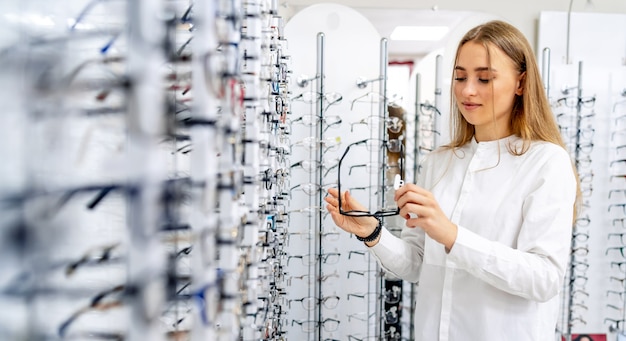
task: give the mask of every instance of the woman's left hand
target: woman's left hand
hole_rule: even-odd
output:
[[[451,249],[456,239],[458,229],[456,225],[450,221],[446,215],[441,209],[433,194],[425,189],[414,184],[406,183],[396,191],[394,199],[400,209],[400,215],[406,219],[406,225],[411,228],[418,227],[424,230],[429,237],[444,245],[447,251]]]

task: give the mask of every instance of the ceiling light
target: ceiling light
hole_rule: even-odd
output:
[[[448,26],[397,26],[393,31],[390,36],[390,40],[401,40],[424,41],[439,41],[446,35],[449,30]]]

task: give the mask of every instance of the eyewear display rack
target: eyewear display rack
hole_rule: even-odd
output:
[[[570,263],[567,269],[562,296],[561,316],[556,335],[558,339],[574,339],[584,334],[590,335],[595,339],[620,340],[624,338],[624,283],[626,275],[625,257],[623,253],[625,242],[621,237],[624,227],[626,192],[624,192],[626,167],[624,150],[626,120],[622,119],[626,73],[624,65],[624,30],[605,30],[605,26],[589,30],[590,23],[597,22],[611,23],[610,28],[624,24],[624,16],[616,13],[594,13],[541,11],[540,16],[537,44],[542,53],[538,57],[542,65],[542,79],[556,119],[576,167],[580,181],[581,201],[573,228]],[[596,45],[597,36],[610,35],[611,44]],[[553,27],[567,27],[567,32],[555,31]]]
[[[610,201],[607,211],[622,209],[622,215],[612,218],[611,227],[607,234],[608,246],[605,251],[605,256],[610,257],[606,262],[609,273],[608,281],[610,285],[606,292],[606,314],[603,322],[608,325],[608,331],[617,335],[617,341],[626,338],[626,231],[626,211],[624,211],[624,199],[626,199],[626,186],[622,182],[620,185],[610,190],[608,196]],[[610,139],[616,155],[609,163],[610,175],[609,182],[626,179],[626,166],[623,150],[626,140],[626,80],[623,80],[621,91],[612,98],[611,105],[611,113],[610,117],[612,121]]]
[[[613,218],[610,229],[607,235],[608,247],[605,254],[616,258],[607,261],[610,270],[609,283],[611,287],[606,293],[606,306],[607,314],[603,322],[607,324],[610,332],[617,334],[617,340],[626,339],[626,254],[624,250],[626,246],[626,216]],[[618,155],[609,165],[613,174],[610,179],[625,177],[624,158],[619,154],[626,143],[626,129],[624,125],[626,118],[626,80],[619,94],[615,96],[612,102],[611,117],[613,121],[611,132],[611,141]],[[616,200],[619,194],[626,195],[626,186],[622,186],[609,191],[609,199]],[[621,206],[623,202],[609,204],[608,210]],[[618,252],[621,257],[617,256]]]
[[[321,283],[330,277],[325,273],[322,265],[330,259],[338,259],[339,253],[327,253],[324,248],[323,237],[328,236],[322,228],[322,223],[326,217],[324,201],[325,191],[325,176],[330,170],[323,153],[329,148],[333,148],[335,141],[327,139],[325,125],[325,110],[332,105],[324,95],[326,90],[325,79],[325,35],[321,32],[316,35],[316,71],[313,77],[304,76],[297,79],[299,89],[307,91],[292,97],[293,110],[302,110],[302,116],[293,112],[290,120],[294,140],[299,139],[291,146],[293,154],[304,158],[292,164],[292,186],[289,194],[291,199],[287,208],[290,216],[288,259],[291,289],[287,299],[290,309],[289,313],[292,337],[303,339],[320,339],[324,329],[335,331],[339,323],[338,319],[325,317],[321,307],[326,306],[333,308],[338,305],[339,297],[325,295]],[[293,314],[299,310],[304,310],[304,314]]]
[[[288,82],[289,64],[276,1],[130,1],[70,0],[62,6],[45,1],[4,2],[0,7],[9,17],[20,19],[4,21],[0,41],[0,82],[2,103],[10,103],[3,114],[0,180],[0,238],[2,263],[0,281],[0,338],[8,340],[286,340],[286,302],[285,253],[287,222],[285,208],[289,177]]]
[[[396,340],[402,338],[412,318],[403,313],[403,282],[384,275],[369,252],[349,234],[337,228],[326,211],[324,198],[328,188],[341,186],[342,191],[349,190],[353,196],[370,207],[392,213],[394,175],[404,173],[404,112],[392,118],[388,111],[389,103],[386,94],[387,70],[387,39],[380,40],[380,75],[371,79],[360,78],[356,80],[357,92],[349,103],[349,111],[341,93],[328,91],[334,85],[328,81],[325,58],[327,36],[323,33],[317,33],[317,48],[316,71],[314,76],[300,75],[295,82],[303,93],[293,93],[291,103],[292,155],[290,200],[288,209],[290,222],[287,252],[290,289],[286,296],[289,303],[290,337],[306,340]],[[384,224],[394,229],[393,222],[381,215]]]
[[[621,234],[610,229],[606,237],[598,227],[603,227],[607,220],[612,229],[621,228],[624,218],[623,201],[626,197],[620,183],[624,168],[620,161],[621,127],[620,118],[607,115],[606,119],[614,121],[607,128],[609,134],[597,134],[598,129],[603,129],[603,111],[606,99],[601,96],[585,94],[584,69],[582,61],[566,68],[570,73],[576,65],[577,74],[574,87],[566,82],[557,92],[549,87],[549,76],[544,77],[546,92],[555,97],[550,97],[552,107],[564,141],[572,157],[580,182],[581,200],[574,222],[570,250],[570,256],[562,296],[561,315],[556,333],[558,337],[569,341],[574,336],[590,329],[594,333],[623,333],[623,286],[626,269],[620,264],[624,245]],[[604,309],[604,318],[600,320],[608,329],[602,330],[588,327],[588,321],[599,317],[590,313],[595,303],[605,300]],[[550,49],[543,49],[543,57],[548,66],[544,66],[543,73],[550,76],[549,59]],[[598,162],[603,163],[606,159],[606,167],[598,168]],[[606,265],[609,270],[599,270]],[[609,147],[603,148],[607,142]],[[602,136],[608,137],[603,141]],[[616,101],[613,107],[618,106]]]
[[[586,296],[586,271],[589,264],[587,259],[588,247],[585,231],[589,226],[589,217],[585,218],[585,210],[589,209],[589,199],[593,174],[589,169],[591,168],[589,154],[593,145],[593,112],[585,113],[582,105],[584,100],[582,96],[582,61],[578,66],[578,82],[576,87],[566,88],[562,91],[562,95],[571,97],[571,91],[576,90],[576,95],[569,98],[565,97],[553,103],[553,110],[557,112],[557,120],[563,139],[573,158],[580,181],[580,189],[583,195],[583,204],[578,209],[578,218],[574,221],[571,241],[569,266],[567,273],[563,295],[562,318],[560,323],[561,327],[560,334],[567,340],[571,340],[573,324],[582,321],[583,317],[578,314],[576,307],[584,305]]]

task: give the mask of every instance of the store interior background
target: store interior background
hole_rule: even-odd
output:
[[[406,99],[406,105],[411,106],[411,98],[413,90],[412,78],[417,71],[428,80],[423,82],[425,97],[433,94],[434,88],[434,57],[438,54],[446,56],[455,50],[458,39],[470,28],[479,22],[491,19],[502,19],[514,25],[525,35],[536,52],[540,64],[542,60],[542,50],[546,47],[556,50],[552,54],[551,61],[553,65],[570,64],[586,59],[607,58],[614,65],[625,65],[626,61],[620,60],[620,56],[625,54],[620,36],[623,27],[620,23],[620,15],[626,14],[626,3],[619,0],[598,1],[588,0],[535,0],[519,2],[509,1],[498,2],[482,1],[474,1],[470,4],[460,1],[387,1],[382,7],[378,1],[358,1],[288,1],[280,2],[280,11],[286,21],[303,9],[311,5],[330,3],[350,7],[365,17],[382,37],[389,38],[394,28],[398,26],[447,26],[450,30],[442,39],[435,41],[395,41],[390,39],[388,43],[389,59],[391,63],[390,76],[394,78],[389,85],[391,94],[399,94]],[[541,24],[541,12],[572,13],[570,34],[567,33],[567,18],[562,18],[557,22]],[[610,55],[588,48],[597,44],[608,51]],[[571,43],[569,61],[567,60],[566,43],[568,36]],[[581,19],[577,22],[576,15],[588,16],[589,20]],[[546,35],[552,37],[551,46],[545,40]],[[604,24],[602,18],[612,18]],[[444,81],[449,85],[449,77],[444,77]],[[617,26],[611,24],[617,21]],[[586,44],[594,41],[593,45]]]
[[[128,340],[335,340],[410,339],[411,294],[416,287],[381,273],[362,243],[335,227],[323,208],[323,190],[339,182],[373,208],[389,185],[377,173],[398,171],[379,150],[352,149],[341,174],[335,165],[349,144],[366,138],[380,139],[379,116],[390,114],[384,104],[395,104],[404,110],[404,180],[414,181],[421,156],[447,141],[452,61],[459,38],[472,26],[494,18],[510,22],[524,33],[535,50],[553,108],[569,151],[579,168],[585,202],[572,241],[573,257],[563,292],[558,334],[602,334],[612,341],[626,326],[626,252],[626,191],[626,0],[528,0],[524,1],[458,0],[388,1],[360,0],[327,2],[298,0],[276,1],[277,13],[247,17],[248,21],[271,17],[255,42],[271,40],[267,46],[245,45],[260,56],[237,64],[238,31],[218,38],[210,25],[165,27],[161,9],[167,3],[181,22],[192,2],[197,17],[216,21],[210,5],[222,4],[227,11],[263,1],[227,1],[153,0],[131,1],[68,0],[62,4],[43,0],[1,2],[0,8],[0,102],[4,107],[0,135],[0,340],[114,339],[121,334]],[[249,71],[245,91],[237,87],[244,73],[207,74],[207,68],[199,58],[173,62],[165,58],[161,44],[167,28],[174,31],[174,47],[196,54],[227,58],[210,72],[237,67]],[[85,29],[85,37],[67,30],[68,23],[92,3],[95,15],[84,19],[123,32],[108,55],[97,52],[111,37]],[[397,25],[448,26],[449,32],[439,41],[393,41],[389,36]],[[139,92],[119,79],[129,69],[139,82]],[[404,220],[389,216],[384,223],[394,233],[400,232]],[[124,32],[127,22],[140,22],[144,32]],[[185,76],[179,85],[163,75]],[[97,98],[99,87],[117,90]],[[81,81],[87,81],[87,90],[70,88]],[[381,73],[386,75],[386,92],[381,89]],[[324,97],[313,96],[322,82]],[[320,59],[324,67],[323,78],[318,74]],[[236,40],[229,46],[218,39]],[[255,65],[266,56],[271,62]],[[172,110],[182,122],[172,120]]]
[[[295,47],[291,52],[299,59],[314,49],[314,31],[324,32],[328,39],[335,33],[350,40],[349,33],[336,31],[331,19],[334,11],[342,11],[334,5],[345,6],[360,14],[370,22],[382,38],[388,38],[388,55],[389,61],[387,95],[407,110],[408,122],[407,131],[412,131],[411,119],[420,104],[436,104],[442,115],[434,122],[439,133],[437,144],[445,143],[448,138],[449,91],[452,60],[459,38],[470,28],[489,19],[500,19],[510,22],[521,30],[535,49],[548,94],[564,134],[564,139],[574,158],[582,156],[580,144],[594,145],[588,156],[592,161],[591,168],[578,170],[586,180],[593,173],[591,182],[583,184],[583,189],[587,194],[583,216],[591,218],[590,240],[571,246],[579,253],[573,257],[573,263],[583,259],[591,265],[584,275],[572,272],[569,279],[574,282],[570,288],[576,297],[569,301],[565,299],[562,307],[571,312],[560,320],[561,325],[571,323],[571,331],[577,333],[606,334],[612,320],[623,318],[624,306],[623,296],[624,284],[611,277],[620,277],[615,263],[625,260],[620,255],[609,252],[607,248],[622,245],[613,237],[624,230],[614,222],[623,215],[614,205],[626,201],[626,197],[609,196],[609,193],[625,187],[614,175],[624,172],[618,162],[611,162],[622,158],[621,151],[615,148],[623,143],[621,133],[624,126],[619,117],[626,113],[626,4],[622,1],[530,1],[485,1],[389,1],[382,7],[378,1],[338,1],[331,3],[311,1],[291,1],[283,3],[281,9],[287,19],[302,20],[308,23],[306,32],[291,33],[290,40]],[[326,83],[327,88],[345,89],[351,63],[358,64],[366,53],[373,53],[369,46],[360,53],[337,45],[335,50],[327,49],[328,64],[343,64],[336,69],[347,77],[330,73],[332,80]],[[395,41],[389,38],[394,27],[403,26],[449,26],[449,33],[437,41]],[[576,129],[576,110],[557,103],[560,98],[578,95],[580,99],[595,97],[593,107],[582,108],[577,116],[584,118]],[[594,130],[593,141],[576,139],[573,130],[590,127]],[[590,295],[582,298],[576,285],[583,282]],[[419,74],[419,102],[416,102],[416,74]],[[376,74],[376,64],[371,64],[369,73],[365,78]],[[292,41],[303,39],[310,37],[310,45]],[[436,80],[437,67],[442,68],[442,79]],[[301,19],[302,11],[316,14]],[[298,75],[299,65],[294,65],[294,77]],[[588,249],[590,253],[582,255],[582,249]],[[438,55],[443,65],[435,63]],[[323,13],[328,13],[329,19],[324,18]],[[287,33],[291,28],[288,20]],[[299,55],[300,50],[309,51]]]

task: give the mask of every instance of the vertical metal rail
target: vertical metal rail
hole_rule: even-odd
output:
[[[380,117],[386,118],[388,117],[387,113],[388,107],[387,109],[388,101],[387,95],[388,69],[388,41],[385,37],[380,40],[380,48],[379,79],[381,80],[379,92],[382,99],[382,101],[380,101],[379,112]],[[386,136],[386,122],[387,121],[383,120],[383,130],[380,131],[380,138],[384,139]]]
[[[323,184],[324,171],[323,170],[323,155],[324,149],[322,143],[324,139],[323,119],[324,109],[325,63],[324,64],[325,49],[325,35],[322,31],[317,34],[317,62],[316,69],[317,83],[317,93],[318,99],[316,102],[316,111],[320,117],[316,126],[316,136],[318,136],[320,143],[316,149],[319,166],[316,171],[317,180],[320,186]],[[318,210],[316,216],[314,229],[315,229],[314,237],[317,253],[316,262],[317,266],[314,279],[322,277],[322,255],[324,251],[322,243],[321,225],[323,221],[323,214],[321,210]],[[322,340],[322,323],[323,319],[321,305],[316,303],[316,314],[317,328],[314,329],[316,334],[314,338],[320,341]],[[315,280],[315,286],[317,302],[323,297],[322,286],[322,282]],[[320,190],[318,193],[318,203],[319,207],[323,207],[324,199],[324,193]]]
[[[443,74],[442,76],[443,55],[436,55],[435,82],[434,105],[438,111],[436,112],[441,112],[442,90],[442,80]],[[437,114],[433,112],[433,129],[437,130],[438,121]],[[438,142],[437,134],[433,134],[433,148],[437,148]]]
[[[386,140],[388,136],[387,131],[388,108],[387,87],[388,55],[387,50],[388,42],[386,38],[382,38],[380,41],[379,75],[380,82],[379,91],[379,95],[381,99],[379,106],[379,119],[382,119],[382,129],[379,130],[379,140]],[[380,186],[382,195],[380,197],[381,208],[385,206],[386,202],[385,191],[384,191],[386,183],[386,171],[383,171],[380,175]],[[380,165],[387,165],[387,151],[386,149],[378,155]]]
[[[383,37],[380,41],[379,74],[380,84],[379,90],[380,98],[379,115],[382,120],[382,128],[379,132],[379,140],[386,140],[388,135],[387,132],[388,106],[387,90],[388,52],[388,40]],[[383,317],[385,313],[384,297],[382,294],[387,286],[385,278],[380,275],[376,288],[376,297],[380,297],[376,301],[377,304],[376,311],[381,313]],[[383,171],[380,177],[380,187],[382,195],[380,197],[381,208],[386,206],[386,194],[384,190],[386,183],[386,168],[382,167]],[[387,148],[379,152],[379,164],[383,165],[387,165]],[[381,323],[381,319],[376,319],[376,330],[385,332],[384,328],[387,324]],[[384,222],[384,217],[380,220]]]
[[[420,73],[416,73],[415,88],[415,117],[414,140],[414,149],[413,182],[417,184],[419,168],[419,156],[420,136],[419,132],[420,118],[420,94],[421,90],[420,85],[421,77]],[[417,286],[415,283],[411,283],[410,288],[410,298],[409,335],[409,340],[414,340],[415,336],[414,325],[414,317],[416,304],[415,297],[417,290]]]
[[[388,102],[387,94],[388,60],[388,41],[385,37],[380,40],[380,51],[379,74],[380,84],[379,93],[381,99],[379,107],[379,117],[382,118],[382,128],[379,132],[379,140],[386,140],[387,136]],[[386,164],[386,152],[379,154],[379,160],[383,165]],[[382,186],[385,186],[386,174],[383,172],[381,179]],[[384,207],[385,203],[385,195],[381,195],[381,207]]]
[[[420,135],[419,133],[420,129],[420,114],[421,110],[420,108],[421,104],[420,99],[420,85],[421,75],[418,73],[416,73],[415,86],[415,104],[414,102],[415,109],[414,122],[415,120],[414,133],[414,148],[413,152],[414,156],[413,173],[413,183],[416,183],[418,178],[419,164],[419,157]]]
[[[572,338],[571,323],[573,317],[572,314],[574,283],[573,279],[576,257],[572,251],[570,257],[570,273],[568,287],[568,293],[566,310],[567,318],[565,330],[565,335],[566,341],[571,341]],[[583,63],[580,60],[578,69],[577,103],[576,108],[576,132],[580,131],[581,112],[582,106],[582,67]],[[580,135],[578,132],[575,138],[574,159],[579,161],[580,155],[579,149],[580,139]],[[573,234],[571,240],[571,245],[570,249],[574,249],[576,245],[574,236],[577,232],[577,227],[574,223],[573,230]],[[579,172],[578,165],[576,165],[576,171]]]
[[[547,47],[543,49],[542,54],[542,75],[544,87],[546,94],[546,95],[549,99],[550,95],[550,52],[551,52],[550,48]]]
[[[566,40],[566,58],[565,63],[567,64],[571,64],[570,53],[570,47],[571,21],[571,17],[573,4],[574,0],[570,0],[569,6],[567,14],[567,19]]]

